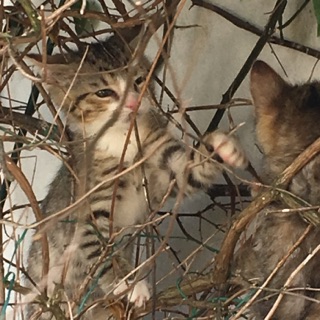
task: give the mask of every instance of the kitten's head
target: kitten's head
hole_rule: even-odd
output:
[[[67,117],[69,125],[73,131],[85,132],[87,136],[95,135],[106,122],[112,118],[115,110],[121,110],[120,116],[115,120],[121,124],[126,125],[130,124],[130,114],[139,107],[139,113],[147,112],[150,104],[144,97],[140,106],[138,106],[139,96],[139,88],[144,80],[141,70],[137,66],[133,67],[130,66],[130,57],[127,50],[119,43],[115,42],[113,38],[103,43],[96,43],[85,46],[77,52],[48,56],[46,65],[42,65],[42,56],[30,55],[29,60],[42,69],[42,74],[45,75],[45,84],[50,96],[57,108],[61,109]]]
[[[285,81],[270,67],[265,63],[261,61],[256,61],[252,67],[251,76],[251,92],[255,108],[256,120],[256,129],[258,140],[264,152],[267,159],[281,159],[278,170],[281,171],[290,164],[292,160],[308,146],[320,136],[320,127],[319,123],[320,115],[320,83],[316,82],[299,85],[290,85]]]

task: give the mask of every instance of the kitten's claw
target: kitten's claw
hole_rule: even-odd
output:
[[[130,282],[126,282],[124,281],[120,283],[114,291],[114,295],[119,295],[126,290],[131,287],[131,290],[127,293],[128,299],[131,303],[134,303],[135,307],[139,308],[145,305],[146,301],[150,300],[150,294],[147,282],[145,280],[141,280],[135,284],[133,288]]]
[[[245,169],[248,165],[248,161],[240,144],[234,136],[225,134],[224,132],[217,131],[212,134],[212,140],[211,142],[216,153],[225,163],[232,167]]]

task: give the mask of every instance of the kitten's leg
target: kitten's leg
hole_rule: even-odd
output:
[[[175,177],[179,189],[182,189],[185,195],[189,195],[201,189],[207,189],[212,185],[217,176],[222,170],[221,166],[216,162],[209,158],[219,156],[225,164],[237,168],[244,168],[248,166],[248,161],[242,148],[239,142],[233,135],[229,135],[219,131],[215,131],[204,136],[203,141],[205,143],[199,145],[196,150],[187,153],[185,149],[179,141],[171,139],[159,150],[158,155],[157,163],[160,163],[161,167],[165,168],[169,171],[169,175]]]
[[[146,301],[150,299],[150,293],[149,286],[147,280],[139,278],[140,280],[136,279],[132,280],[131,276],[130,279],[125,280],[121,280],[114,286],[115,288],[113,292],[116,295],[126,295],[128,300],[132,303],[137,307],[142,307]],[[128,261],[132,261],[132,254],[135,250],[134,247],[135,247],[134,243],[131,243],[126,246],[125,254],[124,258]],[[126,275],[122,273],[123,279]],[[131,264],[130,266],[131,270],[132,270]],[[140,274],[139,270],[137,273]]]
[[[134,303],[136,307],[142,307],[145,303],[147,301],[150,299],[150,292],[149,290],[147,281],[143,280],[141,280],[136,283],[132,289],[132,284],[130,284],[130,281],[121,281],[118,285],[114,292],[115,295],[121,294],[129,289],[128,298],[130,302]]]
[[[74,258],[73,264],[83,265],[75,270],[70,274],[76,279],[71,279],[71,282],[78,283],[84,280],[85,276],[82,270],[89,270],[93,264],[97,263],[109,246],[110,251],[102,260],[93,276],[93,278],[98,280],[99,287],[107,294],[113,293],[117,295],[125,292],[130,302],[134,303],[137,307],[141,307],[150,297],[149,290],[145,279],[133,284],[130,278],[127,282],[121,280],[129,274],[132,270],[132,266],[128,258],[128,251],[131,247],[125,243],[123,247],[118,247],[110,248],[115,244],[109,244],[109,219],[103,216],[100,210],[100,214],[96,214],[96,223],[99,227],[101,234],[98,235],[99,231],[89,224],[84,223],[79,225],[74,242],[78,245]],[[116,239],[115,242],[121,242],[122,240]],[[101,241],[101,236],[105,240]],[[117,285],[117,280],[120,283]]]

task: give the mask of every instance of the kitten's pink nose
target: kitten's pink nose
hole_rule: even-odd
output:
[[[125,106],[133,111],[137,110],[139,103],[138,104],[139,99],[139,95],[136,93],[132,92],[128,92],[125,102]]]

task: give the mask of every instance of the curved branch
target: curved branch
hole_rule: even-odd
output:
[[[243,20],[229,12],[213,4],[207,2],[203,0],[192,0],[193,5],[205,8],[216,13],[224,18],[239,28],[252,33],[260,37],[263,35],[264,32],[265,31],[248,22]],[[309,55],[318,59],[320,58],[320,51],[310,47],[301,44],[296,42],[283,39],[275,35],[269,36],[268,42],[274,44],[289,48],[298,51],[307,55]],[[291,17],[285,24],[280,27],[283,29],[292,21]],[[304,3],[302,7],[304,8],[305,5],[309,0]],[[296,17],[296,15],[293,16]]]
[[[19,127],[20,129],[24,129],[34,136],[39,135],[46,137],[59,143],[61,139],[57,126],[53,124],[47,122],[22,113],[16,112],[9,108],[1,107],[0,110],[0,123],[10,125],[14,127]]]

